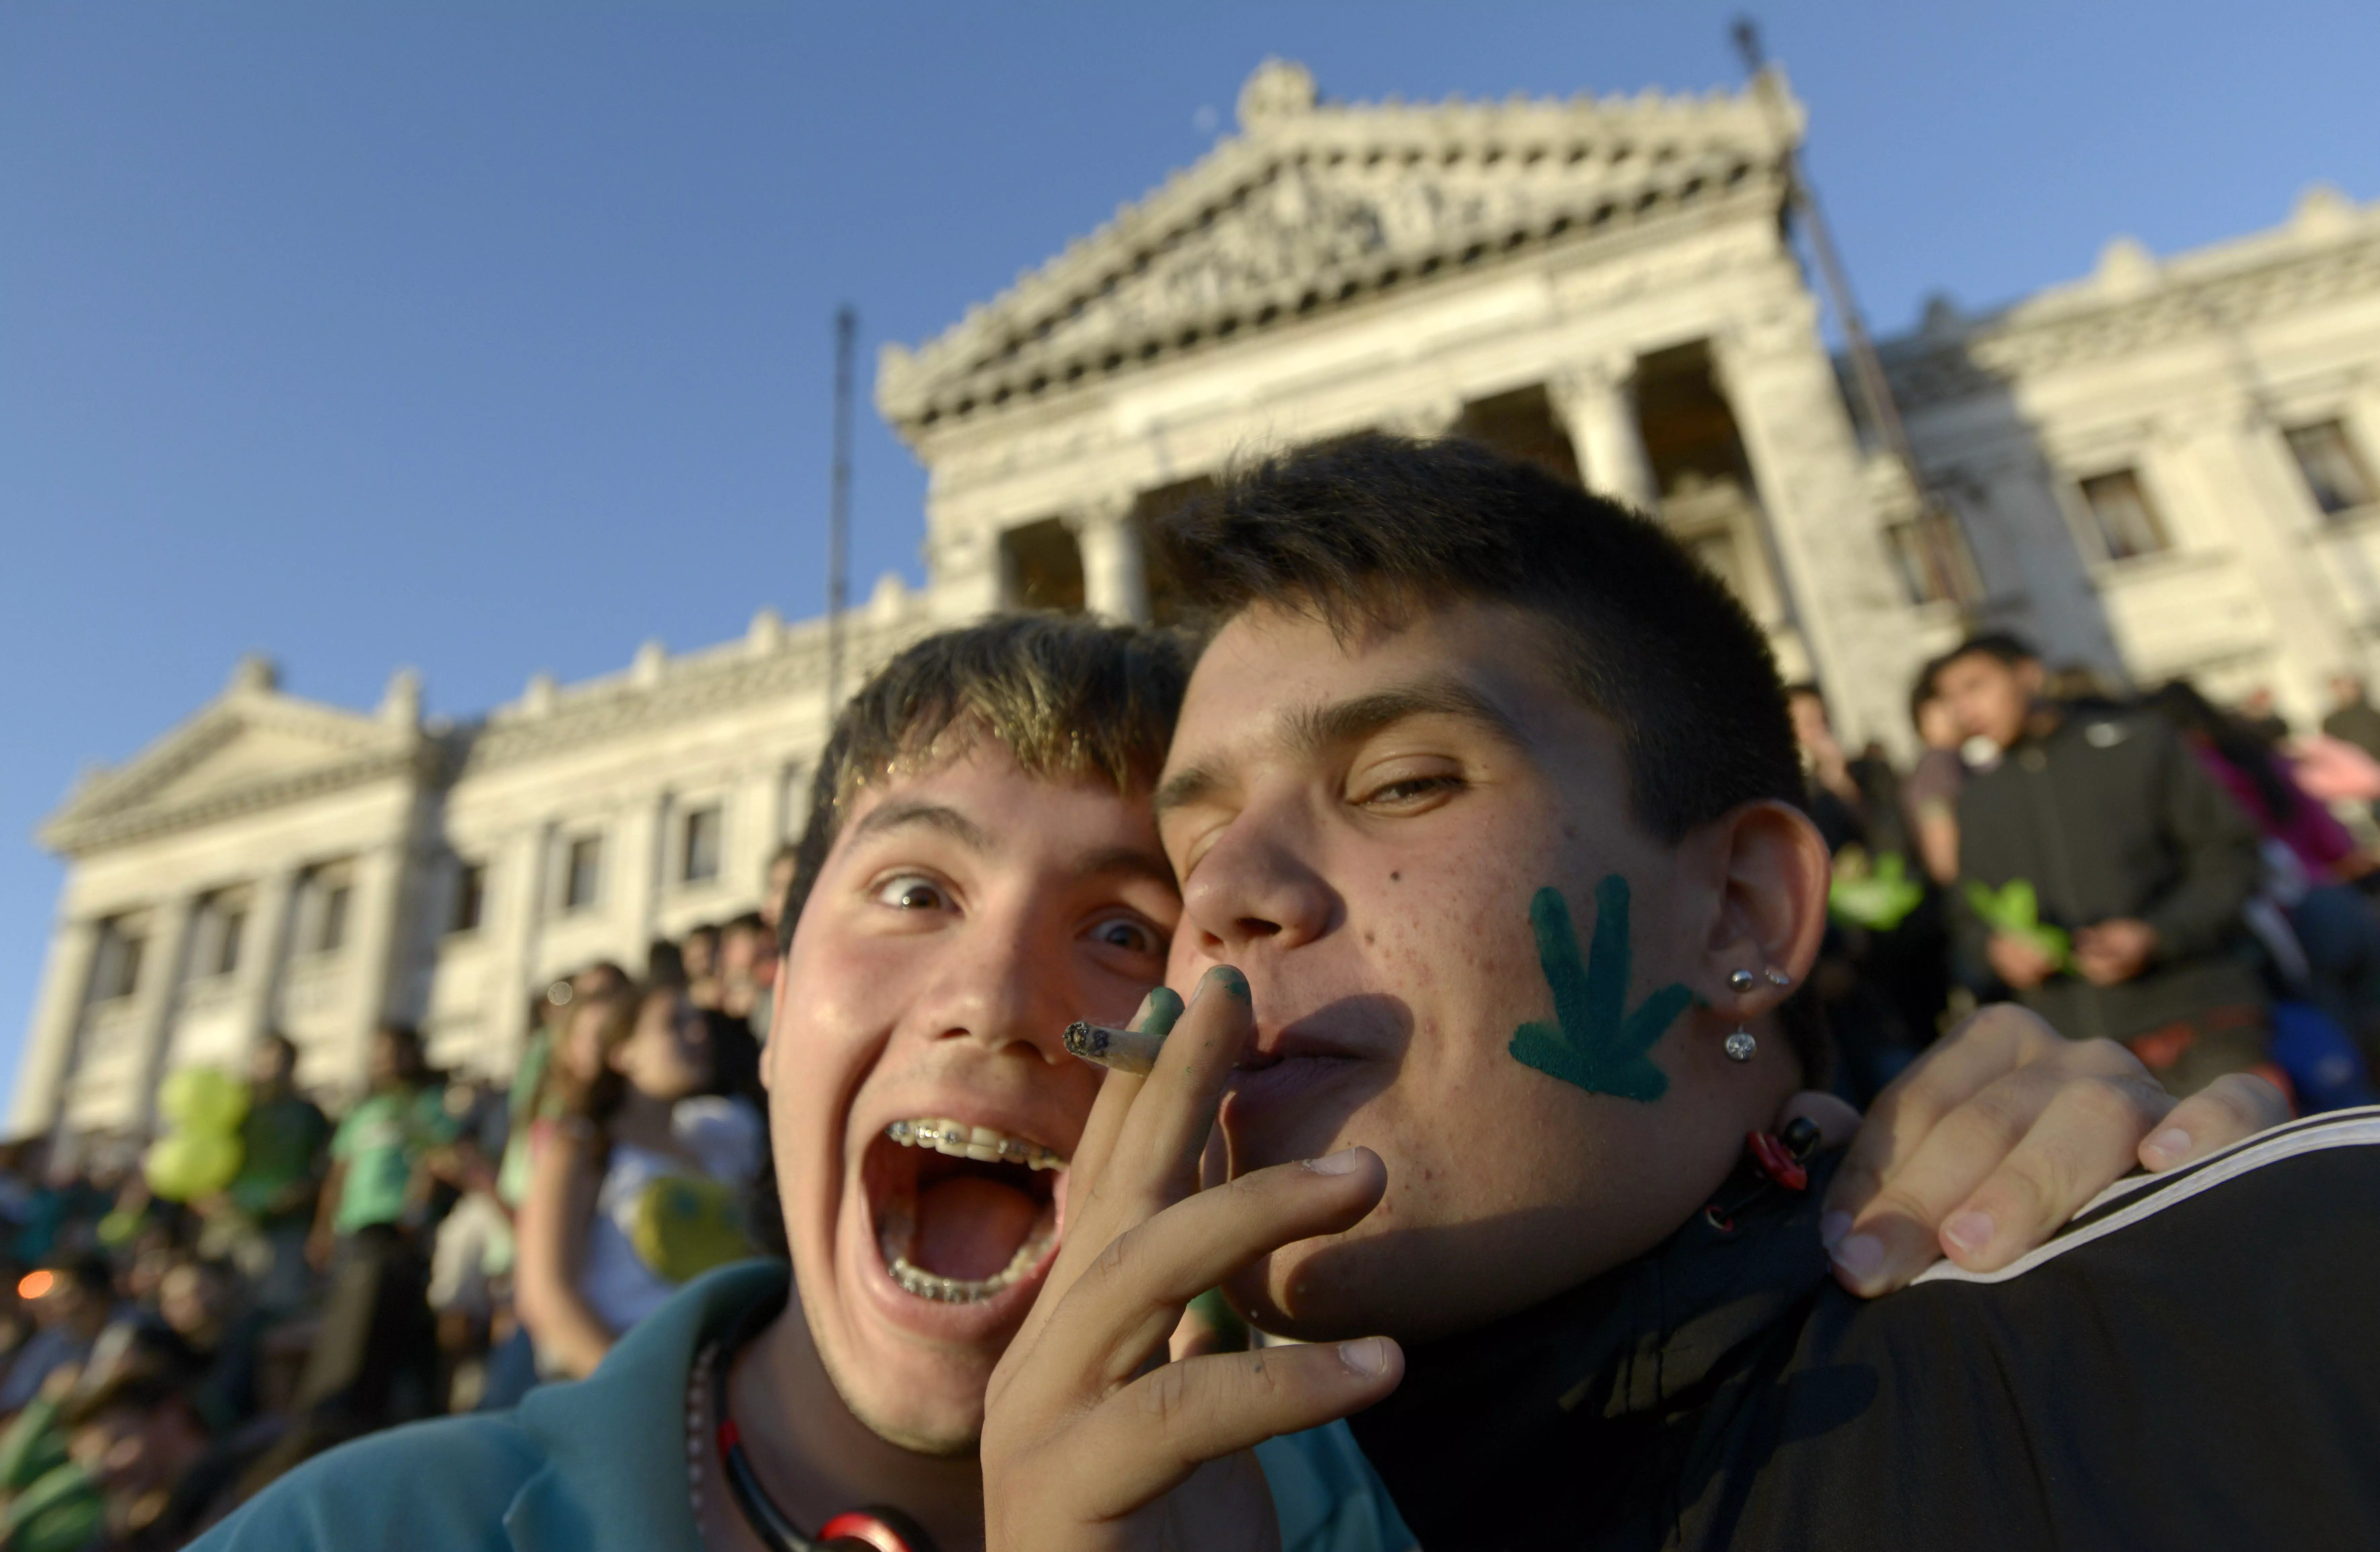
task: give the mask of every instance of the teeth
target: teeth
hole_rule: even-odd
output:
[[[1067,1160],[1045,1146],[982,1126],[973,1126],[949,1119],[928,1118],[892,1122],[886,1129],[886,1135],[902,1146],[923,1147],[942,1154],[982,1162],[1016,1164],[1037,1170],[1065,1169]]]
[[[1034,1235],[1017,1249],[1009,1265],[990,1277],[978,1279],[950,1279],[917,1268],[904,1255],[892,1255],[887,1267],[892,1279],[905,1292],[929,1301],[958,1303],[980,1302],[1014,1285],[1035,1268],[1051,1243],[1050,1235]]]

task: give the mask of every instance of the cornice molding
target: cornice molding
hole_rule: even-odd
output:
[[[2380,294],[2380,207],[2374,207],[2347,227],[2305,235],[2284,229],[2143,270],[2136,248],[2118,243],[2095,280],[2055,289],[1973,321],[1937,316],[1925,331],[1884,342],[1880,349],[1895,390],[1906,408],[1923,409],[2004,388],[2018,378],[2122,357],[2257,322],[2351,296]]]
[[[1780,158],[1799,138],[1803,115],[1779,75],[1739,92],[1473,103],[1316,104],[1302,69],[1272,62],[1259,71],[1242,96],[1242,130],[1114,217],[915,352],[887,346],[880,359],[876,404],[913,446],[941,430],[1054,400],[1207,346],[1281,328],[1397,287],[1424,285],[1549,244],[1585,243],[1727,200],[1781,202]]]
[[[642,683],[629,675],[559,689],[545,709],[504,708],[470,732],[454,780],[457,781],[551,757],[574,748],[625,738],[763,700],[824,694],[826,639],[822,620],[783,628],[758,651],[745,642],[667,661]],[[846,620],[845,673],[853,681],[936,625],[925,596],[905,594],[896,609],[856,612]]]

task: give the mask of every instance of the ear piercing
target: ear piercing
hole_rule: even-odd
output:
[[[1728,982],[1730,989],[1739,995],[1748,995],[1755,989],[1759,980],[1751,970],[1739,968],[1729,972]],[[1789,974],[1774,966],[1764,967],[1762,977],[1771,986],[1780,989],[1791,987],[1794,978]]]
[[[1745,1028],[1740,1027],[1725,1037],[1722,1049],[1725,1055],[1730,1061],[1739,1063],[1748,1062],[1757,1050],[1756,1038]]]

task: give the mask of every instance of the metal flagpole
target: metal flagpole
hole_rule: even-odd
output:
[[[835,359],[832,440],[828,593],[826,700],[830,724],[841,707],[844,619],[847,603],[850,452],[856,321],[855,309],[845,304],[835,314]]]
[[[1847,273],[1779,110],[1774,92],[1762,77],[1766,63],[1755,23],[1741,16],[1731,26],[1733,42],[1779,140],[1790,209],[1802,220],[1826,290],[1843,333],[1854,382],[1868,425],[1882,438],[1917,496],[1919,527],[1935,582],[1964,615],[1972,615],[1977,600],[1973,575],[1954,521],[1924,475],[1909,440],[1883,368],[1854,300]]]

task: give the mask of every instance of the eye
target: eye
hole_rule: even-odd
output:
[[[1129,952],[1160,955],[1166,953],[1169,944],[1167,937],[1135,916],[1115,916],[1102,921],[1093,928],[1091,934],[1094,940]]]
[[[1354,800],[1359,806],[1385,812],[1406,812],[1428,807],[1463,790],[1468,784],[1461,775],[1448,773],[1402,775],[1363,791]]]
[[[874,897],[878,903],[906,911],[944,910],[950,908],[950,901],[944,890],[930,879],[917,874],[902,874],[887,879],[877,887]]]

